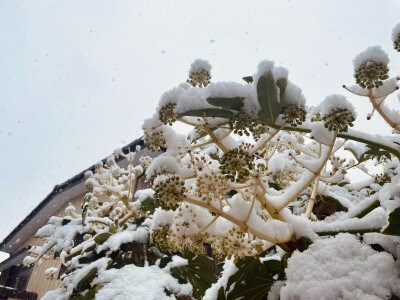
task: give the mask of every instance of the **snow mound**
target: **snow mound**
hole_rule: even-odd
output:
[[[391,294],[400,295],[400,283],[399,272],[391,255],[387,253],[374,251],[369,246],[362,243],[354,236],[349,234],[341,234],[327,239],[318,240],[303,253],[296,251],[288,261],[288,266],[286,270],[287,278],[286,285],[282,287],[279,299],[389,299]]]
[[[379,63],[383,63],[387,65],[389,63],[389,59],[388,55],[384,52],[380,46],[374,46],[367,48],[367,49],[356,56],[353,61],[353,65],[355,69],[358,69],[360,66],[368,61],[373,61]]]

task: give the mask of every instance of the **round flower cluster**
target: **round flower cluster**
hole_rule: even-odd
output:
[[[332,108],[328,113],[322,116],[322,118],[324,122],[324,127],[328,129],[330,131],[338,130],[340,132],[347,132],[349,126],[353,127],[353,121],[355,121],[355,117],[354,113],[353,113],[346,108]]]
[[[162,175],[161,178],[156,178],[155,183],[153,187],[155,192],[154,197],[157,203],[164,209],[171,209],[175,210],[179,206],[180,200],[180,196],[187,190],[184,186],[185,182],[178,176],[174,175]]]
[[[149,156],[144,156],[140,157],[139,161],[140,165],[143,169],[147,169],[150,165],[152,161],[152,158]]]
[[[290,104],[292,105],[284,106],[282,110],[283,117],[283,121],[284,120],[292,126],[295,127],[302,124],[306,119],[307,112],[304,106],[300,106],[300,107],[294,104]]]
[[[230,179],[231,181],[242,182],[246,181],[250,173],[253,168],[252,159],[246,148],[242,146],[231,150],[224,154],[221,160],[221,164],[220,169],[222,174],[224,174],[226,178]]]
[[[393,41],[394,45],[394,49],[398,51],[399,53],[400,51],[400,33],[397,37],[397,39]]]
[[[246,233],[241,230],[234,227],[228,231],[227,236],[223,236],[219,237],[212,243],[212,247],[213,251],[217,257],[221,258],[226,257],[230,258],[232,256],[238,257],[253,256],[257,255],[261,253],[265,250],[264,242],[258,239],[252,240]]]
[[[255,141],[258,141],[260,138],[262,134],[269,132],[269,128],[265,125],[260,125],[255,126],[252,131],[253,137]]]
[[[174,232],[170,229],[169,234],[170,239],[169,242],[170,249],[171,247],[174,252],[182,252],[186,249],[196,254],[206,254],[205,248],[203,244],[209,242],[209,234],[207,233],[204,234],[200,233],[194,235],[186,236],[178,231],[179,232]]]
[[[168,240],[168,236],[169,230],[168,226],[163,226],[161,229],[155,230],[152,231],[151,236],[152,243],[161,251],[167,251],[171,248],[170,247]]]
[[[165,138],[163,132],[160,130],[156,130],[148,131],[150,130],[145,130],[144,134],[145,134],[144,142],[147,148],[152,151],[156,151],[159,150],[160,146],[162,146],[165,142]]]
[[[194,87],[195,87],[198,85],[200,87],[205,87],[210,83],[211,77],[209,71],[202,69],[198,71],[193,71],[189,73],[189,79],[186,81],[190,84]]]
[[[176,103],[171,103],[164,105],[159,111],[159,120],[165,125],[169,124],[168,125],[172,126],[172,124],[176,121],[178,116],[174,111],[175,107],[176,107]]]
[[[391,177],[388,175],[384,173],[380,173],[382,174],[378,174],[374,177],[374,181],[377,185],[378,184],[382,186],[387,182],[390,182],[391,181]]]
[[[375,62],[370,60],[360,65],[355,71],[354,75],[357,84],[363,88],[367,88],[369,89],[374,88],[378,88],[383,85],[382,81],[389,78],[388,74],[389,70],[388,66],[384,63],[380,62]]]
[[[241,111],[236,114],[231,117],[230,116],[229,124],[230,128],[234,133],[240,135],[241,137],[244,133],[247,136],[251,135],[250,134],[254,129],[256,125],[256,121],[253,117],[242,111]]]
[[[194,191],[196,196],[200,198],[204,201],[209,202],[214,199],[219,199],[224,198],[226,193],[229,189],[228,183],[226,177],[212,171],[208,173],[199,174],[197,178],[195,190]]]

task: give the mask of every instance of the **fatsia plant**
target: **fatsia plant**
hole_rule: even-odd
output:
[[[388,56],[378,45],[359,54],[353,61],[356,86],[343,86],[350,93],[368,98],[373,108],[368,119],[376,112],[393,128],[393,134],[383,137],[352,129],[357,114],[352,104],[342,95],[330,95],[316,107],[308,108],[301,90],[289,80],[287,70],[269,61],[260,62],[256,74],[242,78],[246,83],[223,82],[211,83],[211,64],[199,59],[191,65],[188,81],[162,95],[155,115],[143,123],[145,145],[149,149],[163,152],[154,159],[145,156],[140,159],[141,166],[132,166],[134,153],[115,152],[114,158],[123,155],[130,163],[126,169],[119,167],[112,156],[93,173],[88,173],[86,183],[89,190],[82,207],[82,214],[75,214],[73,207],[67,208],[69,217],[52,219],[36,234],[46,239],[44,246],[32,249],[26,264],[45,258],[58,258],[67,268],[61,288],[46,295],[47,299],[108,299],[120,292],[122,299],[194,298],[199,299],[290,299],[297,297],[304,300],[326,294],[329,299],[375,297],[382,298],[399,296],[400,188],[399,147],[400,113],[386,106],[384,100],[397,91],[399,78],[389,78]],[[152,188],[133,194],[134,179],[144,171]],[[400,28],[400,24],[393,29],[394,48],[398,51]],[[360,181],[348,174],[352,169],[365,174],[369,179]],[[178,124],[185,126],[186,135],[176,132],[184,130]],[[83,236],[83,241],[74,242],[77,236]],[[48,270],[50,278],[56,270]],[[142,277],[148,284],[140,284]]]

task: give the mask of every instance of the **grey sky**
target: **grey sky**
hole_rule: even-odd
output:
[[[241,81],[242,76],[253,74],[260,60],[269,59],[289,69],[289,79],[302,88],[309,105],[316,105],[331,93],[342,93],[352,100],[359,114],[358,128],[379,132],[386,126],[375,117],[370,123],[364,121],[369,108],[366,100],[353,97],[341,89],[342,83],[353,84],[352,60],[355,55],[373,45],[381,45],[391,59],[392,75],[400,74],[400,55],[392,49],[391,30],[400,20],[400,0],[357,1],[168,1],[0,1],[0,239],[4,238],[51,190],[55,184],[61,183],[110,153],[140,136],[142,120],[152,115],[161,94],[185,80],[191,62],[197,58],[207,59],[213,66],[213,81]],[[400,107],[395,96],[387,103]]]

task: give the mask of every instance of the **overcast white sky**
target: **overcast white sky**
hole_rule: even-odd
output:
[[[68,179],[120,147],[139,137],[142,120],[152,115],[161,94],[185,80],[191,62],[197,58],[207,59],[213,66],[213,81],[241,81],[242,76],[253,75],[260,60],[269,59],[289,69],[289,79],[303,89],[309,105],[316,105],[329,94],[340,93],[349,96],[359,113],[359,119],[363,120],[370,107],[366,100],[352,97],[341,88],[343,83],[353,84],[352,60],[356,54],[373,45],[381,45],[391,57],[392,75],[400,74],[400,54],[393,51],[390,31],[400,20],[400,0],[321,1],[274,1],[115,1],[26,1],[2,0],[0,6],[0,241],[57,185]],[[375,117],[372,121],[358,123],[359,128],[379,132],[386,126]],[[387,102],[398,108],[398,102],[394,96]]]

